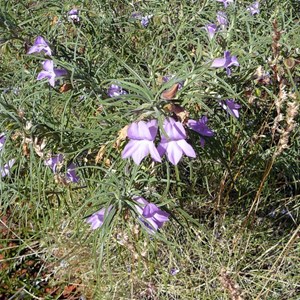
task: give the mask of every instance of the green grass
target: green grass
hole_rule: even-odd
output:
[[[0,180],[0,299],[92,299],[298,299],[300,291],[299,254],[299,185],[300,175],[298,114],[291,115],[290,104],[299,105],[300,52],[299,1],[261,1],[259,14],[252,17],[246,9],[251,1],[236,1],[226,9],[229,22],[228,29],[217,33],[211,41],[202,26],[216,22],[216,12],[225,10],[222,4],[215,1],[149,1],[145,2],[103,1],[27,1],[4,1],[0,6],[0,132],[5,132],[7,139],[0,156],[1,167],[11,158],[16,159],[10,175]],[[189,131],[188,140],[198,154],[196,160],[184,157],[175,168],[165,157],[162,162],[153,164],[148,157],[137,167],[132,160],[122,160],[121,153],[127,141],[119,137],[119,130],[137,120],[158,118],[160,126],[167,114],[160,96],[162,92],[173,85],[178,79],[185,83],[176,96],[177,101],[195,120],[206,114],[215,136],[206,140],[204,149],[200,146],[198,134]],[[140,224],[133,209],[132,195],[139,195],[168,211],[172,216],[157,234],[150,236]],[[47,39],[54,53],[52,58],[56,66],[68,70],[70,77],[62,79],[53,89],[45,80],[36,81],[37,75],[45,58],[43,54],[26,55],[38,34]],[[44,163],[45,159],[61,152],[65,157],[63,171],[72,160],[77,165],[81,183],[63,184]],[[240,66],[232,68],[232,77],[227,77],[224,69],[210,69],[212,59],[223,56],[225,49],[237,56]],[[84,218],[108,204],[115,206],[100,230],[91,231]],[[239,120],[228,116],[218,101],[231,98],[241,105]],[[109,98],[106,91],[112,82],[120,85],[129,93],[119,98]],[[135,12],[153,16],[146,29],[131,15]],[[270,75],[269,82],[259,82],[254,75],[260,65]],[[74,7],[80,10],[80,23],[68,22],[67,12]],[[162,76],[173,75],[177,78],[162,86]],[[63,83],[69,84],[70,91],[60,92]],[[172,268],[180,271],[175,275],[171,275]],[[286,135],[288,147],[282,147]]]

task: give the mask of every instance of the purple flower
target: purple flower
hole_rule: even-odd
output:
[[[31,46],[27,53],[28,54],[30,54],[43,51],[46,52],[44,53],[50,56],[52,55],[52,52],[48,44],[44,39],[43,37],[39,36],[35,39],[35,41],[32,47]]]
[[[55,78],[58,77],[67,75],[67,71],[63,69],[58,69],[54,68],[53,61],[51,60],[47,60],[43,62],[43,68],[44,70],[39,73],[37,77],[37,80],[40,80],[46,78],[48,79],[49,83],[53,88],[55,84]]]
[[[186,134],[185,130],[183,126],[180,122],[177,122],[172,118],[165,119],[163,127],[168,137],[166,137],[162,132],[161,135],[162,137],[157,149],[160,155],[162,156],[166,153],[168,159],[173,165],[177,165],[183,154],[187,155],[187,156],[195,158],[196,154],[194,150],[191,145],[186,142]]]
[[[70,163],[67,168],[66,177],[67,181],[75,183],[77,183],[81,180],[80,179],[76,174],[76,165],[74,163]]]
[[[152,15],[148,15],[141,18],[141,25],[145,28],[149,25],[150,19],[154,16]]]
[[[252,15],[258,14],[260,12],[259,7],[259,2],[257,1],[255,2],[248,7],[247,9],[250,13]]]
[[[73,9],[71,9],[68,13],[68,18],[69,22],[76,22],[76,23],[80,22],[79,14],[79,10],[75,8]]]
[[[233,0],[217,0],[218,2],[222,2],[223,3],[225,8],[227,7],[229,3],[233,3]]]
[[[239,66],[236,56],[231,56],[229,51],[225,51],[224,54],[224,58],[217,58],[213,60],[211,67],[218,68],[225,68],[228,76],[230,76],[231,72],[230,67],[233,66]]]
[[[0,151],[1,151],[5,143],[6,139],[6,137],[4,133],[1,133],[0,136]]]
[[[118,96],[128,94],[127,91],[123,90],[122,87],[119,86],[115,84],[112,84],[109,88],[107,92],[108,96],[112,98],[116,97],[120,97]]]
[[[208,34],[210,40],[211,39],[212,39],[217,31],[217,25],[213,24],[208,24],[203,28],[205,28]]]
[[[142,26],[145,28],[147,27],[150,21],[150,19],[154,16],[152,15],[142,16],[142,14],[137,12],[136,12],[132,14],[132,17],[136,19],[140,20]]]
[[[173,268],[170,270],[170,274],[174,276],[181,271],[177,268]]]
[[[106,208],[102,208],[102,209],[94,213],[89,217],[85,221],[91,225],[91,229],[95,230],[96,229],[102,226],[104,222],[105,218],[110,212],[112,208],[112,206],[111,205]]]
[[[136,196],[132,199],[136,202],[140,204],[141,205],[135,205],[136,209],[138,213],[141,217],[140,220],[144,223],[147,228],[149,232],[149,233],[154,234],[157,230],[163,226],[164,222],[168,221],[169,219],[169,213],[166,212],[157,207],[154,203],[149,203],[148,201],[141,197],[136,197]]]
[[[3,178],[9,174],[11,168],[15,162],[15,159],[10,159],[8,163],[3,166],[5,167],[0,167],[0,169],[1,177]],[[6,139],[6,137],[4,133],[1,133],[0,136],[0,152],[1,152],[5,143]]]
[[[158,127],[156,120],[152,120],[148,122],[141,121],[132,123],[128,128],[127,135],[130,140],[123,150],[122,154],[122,158],[125,159],[131,157],[138,166],[143,158],[147,156],[149,153],[154,161],[161,162],[161,158],[154,144],[154,141],[157,133]]]
[[[5,164],[3,168],[1,166],[0,169],[1,177],[3,178],[9,174],[10,172],[11,167],[14,165],[15,161],[15,159],[11,159],[7,164]]]
[[[221,101],[220,103],[223,109],[224,109],[231,115],[236,118],[239,118],[239,110],[241,106],[232,99],[227,99],[229,100]]]
[[[58,155],[52,157],[44,162],[46,166],[49,166],[54,174],[60,173],[59,172],[63,164],[63,162],[64,158],[62,154],[58,154]],[[65,178],[67,182],[71,182],[78,183],[80,179],[76,174],[76,166],[74,163],[70,163],[67,167]]]
[[[57,166],[61,167],[63,160],[63,155],[61,154],[54,156],[49,159],[48,159],[44,162],[46,166],[48,166],[52,169],[53,173],[57,173]]]
[[[187,123],[190,128],[200,134],[200,143],[203,148],[206,140],[203,138],[203,136],[210,137],[214,135],[214,133],[206,124],[208,120],[209,119],[205,116],[203,116],[203,117],[198,120],[200,121],[191,120],[193,119],[188,120],[188,123]]]
[[[227,26],[228,25],[228,21],[226,13],[224,12],[219,11],[217,14],[217,19],[218,25],[219,25],[223,27]]]

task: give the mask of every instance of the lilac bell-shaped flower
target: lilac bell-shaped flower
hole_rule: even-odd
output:
[[[50,56],[52,55],[52,52],[48,44],[44,39],[43,37],[39,36],[35,39],[35,41],[32,47],[31,46],[27,53],[28,54],[30,54],[43,51],[46,52],[44,53]]]
[[[46,160],[45,161],[44,163],[45,165],[50,167],[53,172],[53,173],[57,173],[58,169],[57,171],[57,166],[58,166],[62,165],[63,161],[63,156],[62,154],[58,154],[58,155],[52,157]]]
[[[1,151],[5,143],[6,139],[6,137],[4,133],[1,133],[0,136],[0,151]]]
[[[148,16],[143,16],[141,19],[141,25],[145,28],[149,25],[150,19],[154,16],[152,15],[146,15]]]
[[[224,54],[224,58],[218,58],[214,59],[211,65],[211,67],[216,68],[225,68],[226,70],[227,75],[230,76],[231,74],[230,66],[239,66],[236,56],[231,56],[229,51],[225,51]]]
[[[208,34],[210,40],[211,39],[212,39],[217,31],[218,29],[217,30],[217,25],[213,24],[206,24],[208,25],[204,25],[206,26],[204,27]]]
[[[127,91],[123,90],[122,87],[119,86],[115,84],[111,84],[111,85],[108,90],[107,93],[109,97],[114,98],[119,97],[119,96],[127,94]]]
[[[15,161],[15,159],[10,159],[12,160],[9,160],[7,164],[5,164],[3,168],[1,166],[0,169],[0,173],[2,178],[3,178],[8,175],[9,175],[11,167],[14,165]]]
[[[180,122],[176,122],[173,118],[166,118],[163,126],[164,130],[168,136],[165,136],[163,132],[161,134],[162,137],[157,149],[160,155],[162,156],[166,153],[168,159],[173,165],[177,165],[183,154],[187,155],[187,156],[195,158],[196,154],[194,150],[191,145],[186,142],[186,134],[185,130],[183,126]]]
[[[259,9],[259,2],[257,1],[255,2],[248,7],[247,9],[250,13],[252,15],[259,14],[260,10]]]
[[[153,203],[149,203],[148,201],[141,197],[133,197],[133,200],[139,204],[134,206],[135,207],[139,215],[141,216],[140,219],[145,225],[149,232],[149,233],[154,234],[158,229],[162,227],[165,222],[169,220],[169,213],[166,212],[162,210],[154,204]]]
[[[203,148],[206,140],[202,137],[211,137],[215,134],[214,133],[207,125],[208,118],[205,116],[204,116],[197,121],[190,119],[187,124],[188,124],[189,127],[200,135],[200,143]]]
[[[217,21],[218,25],[219,25],[224,28],[225,27],[228,25],[228,21],[226,13],[224,12],[219,11],[218,13],[217,11]]]
[[[77,183],[81,180],[80,179],[76,174],[76,165],[74,163],[70,163],[67,167],[66,177],[67,181],[75,183]]]
[[[149,153],[154,161],[161,162],[161,158],[154,144],[154,141],[157,133],[158,127],[156,120],[152,120],[148,122],[141,121],[132,123],[128,128],[127,135],[130,140],[123,150],[122,154],[122,158],[125,159],[131,157],[138,166],[143,158],[147,156]]]
[[[55,86],[55,78],[58,77],[65,76],[67,75],[67,71],[63,69],[58,69],[54,68],[54,65],[52,60],[47,60],[43,62],[43,71],[40,72],[37,77],[37,80],[41,80],[42,79],[47,78],[50,85],[53,87]]]
[[[89,217],[85,221],[91,225],[91,229],[95,230],[96,229],[102,226],[105,220],[105,218],[110,212],[112,208],[112,206],[111,205],[106,208],[102,208],[102,209],[94,213]]]
[[[63,162],[64,158],[62,154],[58,154],[58,155],[52,157],[48,159],[44,162],[46,166],[49,166],[54,174],[58,174],[63,164]],[[70,163],[67,167],[65,178],[67,182],[72,182],[77,183],[81,180],[80,179],[76,174],[76,166],[74,163]]]
[[[75,8],[73,9],[71,9],[68,13],[68,21],[71,22],[79,23],[80,21],[79,14],[79,10]]]
[[[150,19],[154,16],[152,15],[148,15],[144,16],[143,17],[141,13],[136,12],[132,14],[132,17],[136,19],[140,20],[141,25],[145,28],[149,25]]]
[[[241,106],[232,99],[228,99],[226,100],[220,101],[220,103],[223,109],[224,109],[231,115],[236,118],[239,118],[239,110]]]

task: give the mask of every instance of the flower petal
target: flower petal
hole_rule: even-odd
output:
[[[151,156],[153,160],[157,162],[161,162],[161,157],[156,147],[155,147],[154,143],[149,143],[149,151]]]
[[[53,61],[51,60],[47,60],[43,62],[43,69],[46,71],[53,72],[54,74],[53,65]]]
[[[67,70],[61,69],[54,69],[55,76],[57,77],[66,76],[68,74]]]
[[[192,146],[189,144],[184,140],[179,140],[181,141],[177,141],[178,146],[182,149],[183,153],[188,156],[194,158],[196,157],[196,154]]]
[[[147,218],[153,217],[154,215],[154,214],[158,212],[158,208],[155,204],[151,203],[148,203],[144,208],[143,213],[142,215]]]
[[[138,140],[133,140],[128,143],[129,144],[130,142],[130,145],[127,150],[125,146],[123,153],[122,154],[122,158],[125,158],[131,156],[134,161],[137,165],[139,165],[143,158],[147,156],[149,153],[149,143],[153,143],[146,140],[136,141]],[[128,156],[128,153],[132,154]]]
[[[167,154],[168,159],[173,165],[177,165],[182,156],[183,152],[181,147],[177,144],[179,142],[177,141],[170,141],[167,146],[166,152]]]
[[[173,141],[174,140],[186,139],[186,134],[185,130],[183,126],[180,122],[176,122],[173,118],[167,118],[164,123],[164,129],[167,134],[169,139]],[[162,140],[168,140],[166,136],[165,138],[164,134]]]
[[[52,76],[52,74],[47,71],[42,71],[38,74],[37,79],[38,80],[40,80],[45,78],[50,79]]]
[[[149,129],[147,125],[144,121],[138,121],[140,122],[135,122],[131,124],[128,128],[127,132],[127,136],[131,139],[138,140],[146,140],[144,139],[151,141],[152,139]]]
[[[226,60],[223,58],[217,58],[215,59],[214,59],[211,65],[211,67],[218,68],[224,67],[226,63]]]
[[[155,119],[151,120],[146,124],[149,130],[151,136],[151,140],[154,141],[157,134],[158,128],[158,124],[157,120],[153,120]]]

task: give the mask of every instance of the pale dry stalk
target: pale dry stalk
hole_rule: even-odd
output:
[[[282,132],[278,143],[276,152],[273,154],[276,156],[280,155],[283,151],[289,147],[288,145],[289,139],[290,136],[296,125],[296,123],[295,119],[298,114],[299,109],[299,105],[294,101],[291,101],[287,103],[286,122],[286,127]]]

